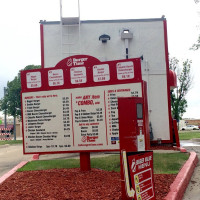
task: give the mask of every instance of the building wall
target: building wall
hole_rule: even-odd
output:
[[[21,123],[17,123],[16,126],[16,137],[22,137],[22,123],[20,122]]]
[[[170,140],[170,128],[169,124],[170,122],[169,118],[170,114],[168,103],[167,77],[166,54],[169,54],[166,51],[164,33],[164,23],[165,19],[152,19],[148,20],[122,20],[100,21],[82,21],[80,27],[80,39],[79,34],[78,26],[66,27],[61,28],[60,22],[46,22],[42,23],[44,40],[41,44],[44,44],[44,67],[54,67],[60,60],[74,54],[71,52],[78,52],[81,54],[85,54],[93,56],[102,61],[122,59],[125,59],[125,43],[123,39],[121,39],[121,34],[124,29],[129,29],[129,31],[133,33],[133,38],[129,42],[129,58],[135,58],[143,55],[144,59],[142,62],[142,70],[143,80],[147,81],[148,90],[149,117],[152,125],[154,136],[154,141],[158,138],[162,138],[162,140]],[[108,42],[104,44],[99,40],[99,36],[103,34],[108,34],[111,38]],[[61,45],[61,41],[76,43],[72,46],[66,45]],[[63,34],[63,39],[61,39],[61,29]],[[69,52],[69,55],[61,52]]]

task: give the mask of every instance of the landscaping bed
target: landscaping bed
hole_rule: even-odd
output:
[[[45,170],[31,171],[17,172],[0,185],[0,199],[3,200],[46,200],[78,200],[76,199],[85,200],[121,200],[121,192],[120,173],[112,171],[111,172],[98,169],[93,169],[88,172],[82,172],[77,168],[73,169],[55,169]],[[155,174],[154,176],[156,200],[162,200],[166,196],[169,190],[171,184],[174,180],[176,176],[175,174]]]

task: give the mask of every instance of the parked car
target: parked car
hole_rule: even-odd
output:
[[[182,127],[182,130],[199,130],[200,129],[199,126],[193,125],[188,125],[184,127]]]

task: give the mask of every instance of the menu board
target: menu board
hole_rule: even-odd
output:
[[[46,152],[63,152],[78,151],[82,150],[86,151],[105,150],[119,150],[119,138],[118,115],[118,97],[142,97],[141,83],[131,83],[129,84],[110,85],[91,87],[43,91],[22,93],[23,118],[24,138],[24,145],[25,153]],[[84,82],[84,68],[80,68],[70,73],[74,79],[74,83],[78,80],[82,79]],[[52,78],[52,84],[58,77],[60,82],[62,78],[62,73],[57,70],[55,76],[60,76]],[[106,70],[106,66],[100,66],[105,73]]]

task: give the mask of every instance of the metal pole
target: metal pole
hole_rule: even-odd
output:
[[[6,119],[7,115],[7,110],[5,108],[4,115],[5,115],[4,118],[4,127],[7,128],[7,117]],[[4,87],[4,98],[6,95],[6,87]]]
[[[178,126],[178,131],[179,129],[179,106],[178,97],[179,99],[178,92],[178,85],[177,88],[177,103],[178,101],[177,108],[177,116],[178,120],[177,118]]]
[[[16,116],[14,116],[14,140],[16,140]]]

